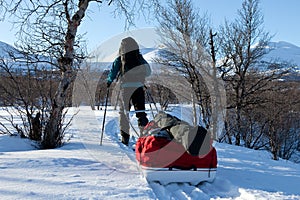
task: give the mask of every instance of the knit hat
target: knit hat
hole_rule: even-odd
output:
[[[121,42],[120,48],[119,51],[120,55],[134,51],[139,50],[139,47],[137,42],[131,37],[126,37],[128,38],[124,38]]]

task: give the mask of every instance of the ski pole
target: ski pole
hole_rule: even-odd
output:
[[[106,116],[107,107],[109,94],[109,88],[107,88],[107,91],[105,103],[104,115],[103,120],[102,129],[101,133],[100,146],[102,146],[103,135],[104,131],[105,122]]]
[[[144,85],[145,91],[146,89],[146,93],[148,97],[148,98],[150,101],[150,110],[151,108],[153,119],[154,117],[154,115],[153,110],[151,104],[151,100],[152,102],[153,103],[155,107],[157,112],[158,112],[158,109],[154,100],[148,89],[146,85]]]

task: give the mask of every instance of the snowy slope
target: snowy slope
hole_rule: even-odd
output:
[[[0,41],[0,58],[9,58],[9,54],[10,52],[14,53],[18,53],[18,52],[15,48],[8,44]]]
[[[105,199],[235,199],[300,199],[300,165],[285,161],[272,161],[269,153],[262,151],[255,151],[243,148],[219,143],[215,144],[218,154],[218,168],[217,177],[213,183],[203,183],[197,186],[192,186],[188,184],[171,184],[163,186],[157,183],[149,183],[143,178],[136,165],[133,151],[119,143],[117,134],[118,126],[118,112],[109,107],[107,114],[104,137],[102,146],[98,145],[101,131],[103,116],[103,111],[93,111],[86,107],[80,107],[80,112],[76,117],[69,131],[72,135],[70,141],[62,148],[51,150],[34,150],[29,141],[4,135],[0,135],[0,193],[1,199]]]
[[[268,47],[269,47],[271,51],[268,53],[267,58],[271,59],[275,59],[278,58],[282,60],[290,62],[293,64],[298,66],[298,70],[300,70],[300,47],[297,46],[287,42],[281,41],[277,42],[271,42]]]
[[[40,62],[43,61],[45,62],[37,64],[37,66],[33,65],[29,65],[26,63],[26,59],[24,55],[14,47],[10,45],[0,41],[0,59],[6,60],[6,64],[7,62],[11,71],[12,70],[19,72],[23,71],[26,73],[28,69],[28,68],[32,68],[32,70],[36,68],[42,70],[47,70],[52,71],[54,67],[47,63],[49,62],[54,62],[51,58],[43,55],[25,55],[30,57],[34,61],[38,58]],[[10,56],[12,55],[18,59],[18,61],[13,60]],[[0,67],[0,71],[2,70]]]

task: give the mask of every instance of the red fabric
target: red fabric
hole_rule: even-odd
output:
[[[144,137],[140,137],[136,143],[136,158],[141,165],[147,167],[166,168],[170,168],[170,167],[186,169],[195,168],[217,168],[217,155],[216,151],[214,147],[212,147],[208,154],[204,155],[200,157],[191,155],[186,152],[182,145],[174,141],[170,141],[162,137],[146,136]]]
[[[147,131],[151,129],[156,128],[158,127],[156,123],[154,121],[150,121],[144,128],[144,130],[148,130]]]

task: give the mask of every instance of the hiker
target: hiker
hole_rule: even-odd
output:
[[[140,53],[138,44],[133,38],[127,37],[122,40],[119,50],[119,55],[114,61],[107,80],[107,87],[110,87],[111,83],[117,78],[120,79],[120,101],[121,99],[120,108],[120,133],[122,137],[122,144],[128,145],[130,135],[129,132],[130,127],[129,124],[129,111],[132,105],[133,105],[136,112],[136,116],[138,119],[138,125],[141,132],[148,122],[147,114],[144,112],[145,108],[145,101],[144,86],[145,78],[151,74],[151,70],[149,65]]]

